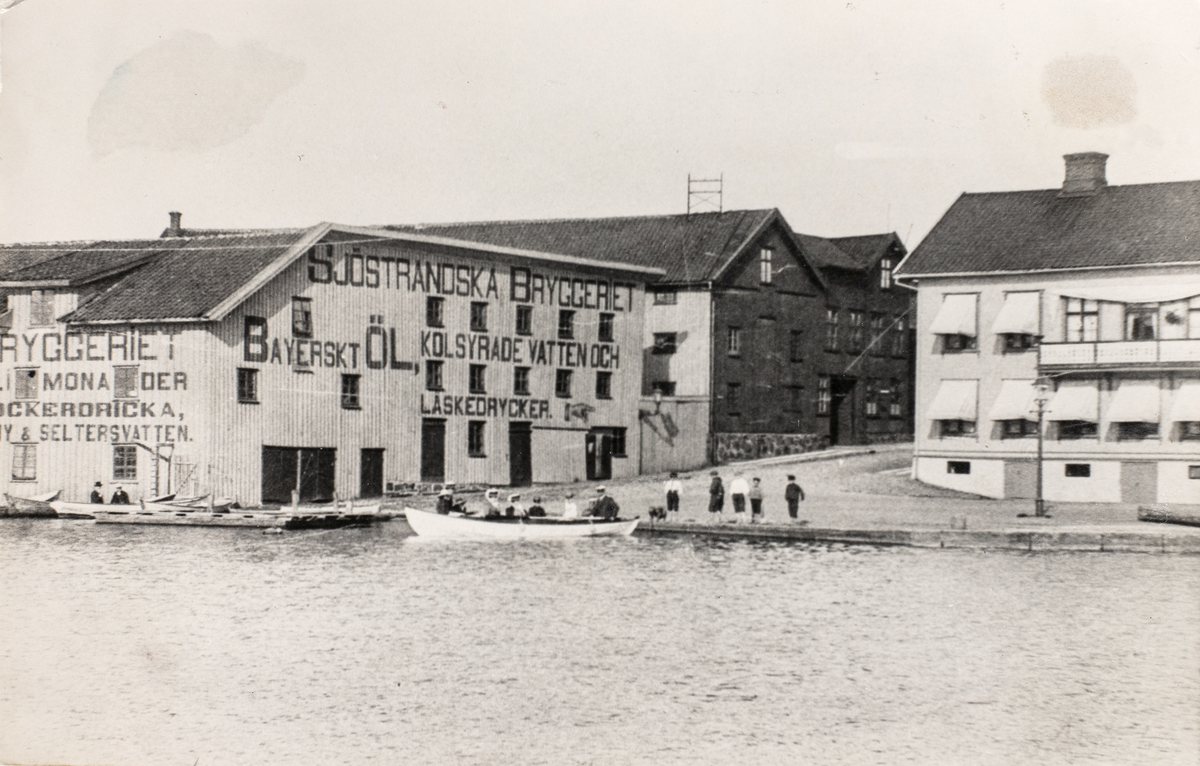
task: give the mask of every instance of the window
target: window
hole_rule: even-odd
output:
[[[869,417],[878,417],[879,413],[879,384],[877,379],[870,378],[866,381],[866,385],[864,399],[865,414]]]
[[[21,400],[33,400],[38,398],[38,390],[37,386],[38,378],[38,372],[37,368],[19,368],[15,370],[15,398]]]
[[[1037,336],[1028,334],[1007,333],[1003,335],[1005,352],[1018,352],[1037,347]]]
[[[969,475],[971,472],[971,463],[968,461],[947,461],[947,473],[952,474]]]
[[[892,355],[896,357],[903,357],[907,355],[907,324],[905,316],[901,316],[896,319],[894,324],[892,338]]]
[[[1065,314],[1067,342],[1092,342],[1098,339],[1099,310],[1097,301],[1074,298],[1065,298],[1066,305]]]
[[[113,452],[113,481],[131,481],[137,479],[137,447],[133,445],[116,445]]]
[[[469,367],[469,379],[468,384],[469,392],[475,394],[486,394],[486,365],[476,364],[471,364]]]
[[[1087,421],[1059,421],[1058,426],[1058,440],[1073,440],[1089,438],[1097,438],[1098,434],[1098,428],[1096,423]]]
[[[653,296],[653,303],[656,305],[675,305],[677,302],[677,294],[674,290],[663,288],[654,289]]]
[[[486,457],[485,448],[485,421],[468,421],[468,457]]]
[[[113,368],[113,396],[117,399],[133,399],[138,397],[138,366],[118,366]]]
[[[791,362],[796,363],[803,362],[804,349],[803,346],[803,331],[795,330],[790,332],[790,342],[789,357]]]
[[[485,333],[488,331],[487,312],[488,304],[485,302],[472,302],[470,305],[470,317],[469,326],[471,332]]]
[[[886,354],[886,348],[883,342],[883,336],[885,332],[885,322],[886,318],[883,314],[873,313],[870,316],[870,324],[871,334],[870,341],[872,352],[875,356],[880,356]]]
[[[825,349],[829,351],[836,351],[838,348],[838,331],[839,313],[837,308],[827,308],[826,313],[826,326]]]
[[[425,364],[425,386],[427,390],[439,391],[443,390],[443,361],[427,361]]]
[[[862,311],[851,310],[849,313],[849,326],[850,330],[849,345],[848,349],[850,353],[857,353],[863,350],[864,315]]]
[[[343,374],[341,377],[341,407],[344,409],[360,409],[360,375]]]
[[[727,389],[726,400],[727,410],[729,414],[737,414],[740,410],[740,397],[741,383],[727,383]]]
[[[904,399],[904,384],[900,379],[893,378],[891,380],[889,392],[891,398],[888,409],[890,417],[898,417],[902,416]]]
[[[1158,309],[1157,304],[1128,304],[1125,308],[1125,340],[1134,341],[1154,340],[1157,336],[1157,329]]]
[[[1181,440],[1200,441],[1200,421],[1180,421],[1180,436]]]
[[[950,437],[973,436],[976,432],[976,421],[954,420],[940,420],[940,435],[943,437]]]
[[[599,342],[613,342],[614,338],[614,314],[610,313],[600,313],[599,317],[598,338]]]
[[[675,354],[677,347],[676,343],[677,337],[677,333],[654,333],[652,354]]]
[[[1188,473],[1189,479],[1200,479],[1200,465],[1189,465],[1188,469]]]
[[[771,284],[773,276],[772,268],[773,250],[770,248],[762,248],[760,251],[760,280],[761,284]]]
[[[532,306],[518,305],[516,311],[516,325],[515,330],[518,335],[532,335]]]
[[[1032,437],[1036,437],[1037,433],[1037,422],[1023,419],[1017,420],[1008,420],[1002,421],[1002,439],[1018,439]]]
[[[1069,463],[1064,465],[1064,473],[1065,477],[1080,478],[1090,477],[1091,473],[1091,468],[1090,464],[1071,464]]]
[[[1123,441],[1127,441],[1153,439],[1158,439],[1160,430],[1158,423],[1133,422],[1117,422],[1118,436],[1118,440]]]
[[[816,411],[817,415],[828,415],[830,411],[831,399],[830,377],[826,376],[818,376],[818,389]]]
[[[258,369],[237,368],[237,397],[239,403],[258,403],[257,377]]]
[[[311,299],[300,297],[292,297],[292,336],[303,338],[311,338],[313,333]]]
[[[514,395],[528,396],[530,393],[530,367],[513,367],[513,391]]]
[[[444,298],[431,296],[426,298],[426,326],[439,328],[444,326]]]
[[[890,289],[892,285],[892,275],[893,263],[891,258],[885,258],[880,261],[880,288],[886,290]]]
[[[13,481],[36,481],[36,444],[14,444],[12,475]]]
[[[627,457],[626,434],[626,428],[610,428],[611,444],[611,449],[613,457]]]
[[[803,396],[804,388],[801,386],[792,386],[787,388],[788,398],[788,410],[792,412],[801,412],[803,409]]]
[[[676,389],[676,383],[672,381],[657,381],[652,383],[652,392],[656,392],[662,396],[674,396]]]
[[[976,338],[973,336],[958,334],[946,334],[941,336],[943,340],[942,349],[943,353],[957,353],[975,350],[977,345]]]
[[[611,399],[612,372],[598,371],[596,374],[596,389],[595,394],[597,399]]]
[[[560,310],[558,321],[558,339],[574,339],[574,322],[575,312],[570,310]]]
[[[557,397],[564,398],[571,398],[572,376],[572,371],[565,369],[556,369],[555,392]]]
[[[54,290],[32,290],[31,294],[30,327],[42,327],[53,326],[56,320],[54,306]]]
[[[741,328],[737,327],[728,327],[727,348],[729,356],[738,356],[741,352]]]

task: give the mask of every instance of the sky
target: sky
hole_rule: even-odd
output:
[[[687,176],[722,177],[724,209],[779,208],[795,230],[826,237],[895,231],[913,249],[960,193],[1058,187],[1066,152],[1105,151],[1112,185],[1200,179],[1200,0],[888,0],[755,2],[751,0],[515,0],[508,2],[369,0],[336,3],[286,0],[0,0],[0,147],[0,242],[157,237],[172,210],[182,211],[185,228],[298,227],[320,223],[371,224],[675,214],[687,211]]]

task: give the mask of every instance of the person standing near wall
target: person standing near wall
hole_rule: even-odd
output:
[[[682,489],[682,485],[676,472],[671,472],[669,478],[664,487],[666,498],[666,508],[668,512],[678,512],[680,496]]]
[[[788,483],[785,489],[785,500],[787,504],[789,516],[793,523],[797,521],[798,517],[798,503],[804,500],[804,494],[803,490],[796,482],[796,477],[793,475],[787,475]]]
[[[761,481],[759,477],[754,477],[748,495],[751,507],[751,523],[757,523],[763,520],[763,491],[761,485]]]
[[[735,523],[742,523],[743,515],[745,511],[747,496],[749,492],[749,485],[739,472],[730,485],[730,493],[733,504],[735,516]]]
[[[717,471],[713,470],[710,474],[712,478],[709,490],[710,497],[709,508],[711,523],[717,523],[720,519],[720,514],[722,513],[724,501],[724,486]]]

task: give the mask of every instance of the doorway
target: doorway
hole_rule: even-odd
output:
[[[856,382],[856,378],[834,377],[831,381],[831,392],[829,427],[830,431],[829,437],[831,446],[855,443],[855,416],[853,391]]]
[[[291,504],[293,492],[298,492],[300,502],[328,502],[333,499],[335,484],[336,448],[297,448],[264,446],[262,453],[262,503]]]
[[[445,481],[445,419],[422,419],[421,453],[421,481],[429,483],[440,483]]]
[[[381,497],[383,493],[383,449],[365,449],[361,449],[360,471],[360,489],[359,496],[363,498]]]
[[[531,424],[527,422],[510,422],[509,427],[510,483],[513,486],[529,486],[532,482],[532,465]]]
[[[586,468],[588,481],[612,479],[612,471],[613,439],[611,432],[601,429],[591,429],[586,436],[585,442],[586,448]]]

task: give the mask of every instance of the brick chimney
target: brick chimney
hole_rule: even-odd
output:
[[[170,223],[165,236],[172,237],[177,237],[182,236],[181,218],[182,212],[172,211],[169,214]]]
[[[1065,178],[1059,197],[1091,196],[1097,194],[1107,186],[1105,167],[1108,155],[1097,152],[1086,152],[1065,155]]]

